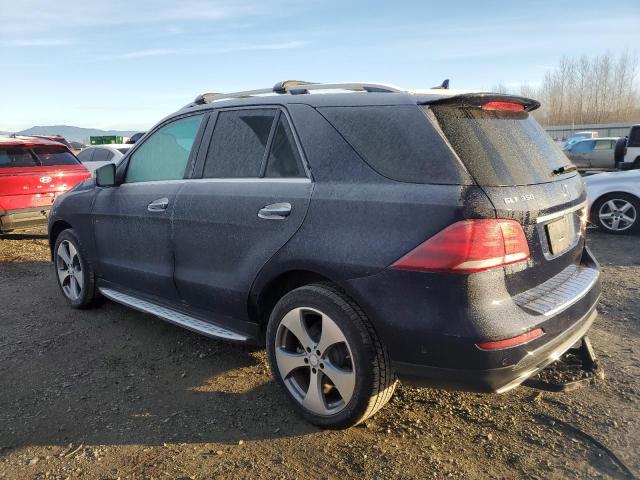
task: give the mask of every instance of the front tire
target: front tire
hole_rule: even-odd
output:
[[[602,230],[608,233],[617,234],[626,234],[638,232],[640,229],[640,199],[632,195],[624,193],[612,193],[604,196],[598,199],[593,205],[591,211],[591,221],[597,225]]]
[[[309,422],[324,428],[345,428],[358,424],[373,415],[389,401],[395,389],[396,379],[392,370],[388,353],[369,320],[356,303],[341,291],[329,284],[314,284],[299,288],[288,293],[277,303],[270,317],[267,332],[267,350],[273,375],[284,389],[298,412]]]
[[[82,245],[73,229],[67,229],[60,233],[56,240],[53,252],[53,258],[54,268],[58,285],[67,302],[74,308],[82,309],[92,306],[98,301],[99,297],[95,282],[95,273]]]

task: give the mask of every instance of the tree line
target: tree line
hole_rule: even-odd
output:
[[[610,53],[590,57],[586,55],[576,58],[562,57],[557,67],[547,72],[541,86],[536,88],[526,84],[522,85],[517,93],[540,101],[543,105],[533,114],[541,124],[548,125],[585,124],[627,122],[640,120],[640,97],[636,81],[638,70],[638,60],[636,55],[628,52],[624,52],[617,56]],[[500,84],[494,88],[500,92],[514,93]]]

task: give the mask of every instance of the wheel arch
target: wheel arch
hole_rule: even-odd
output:
[[[51,258],[53,261],[54,249],[55,245],[58,237],[62,231],[73,228],[67,221],[61,220],[56,220],[52,226],[49,232],[49,243]]]
[[[597,204],[603,197],[614,196],[618,194],[630,195],[634,197],[640,201],[640,198],[637,193],[632,192],[624,190],[616,190],[610,191],[602,192],[591,201],[590,214],[594,213],[594,209]]]
[[[325,274],[309,269],[298,268],[284,271],[255,283],[250,294],[248,310],[250,318],[257,322],[261,333],[264,333],[265,328],[272,310],[280,298],[295,289],[310,284],[328,282],[338,286],[340,285]]]

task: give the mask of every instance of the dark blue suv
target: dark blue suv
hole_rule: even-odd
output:
[[[273,373],[303,416],[319,426],[341,428],[359,423],[379,410],[392,396],[398,378],[415,384],[482,392],[504,392],[520,384],[553,361],[585,335],[594,320],[600,290],[598,266],[585,245],[586,192],[575,169],[529,113],[540,105],[526,98],[498,94],[456,92],[445,89],[407,91],[380,84],[312,84],[283,81],[271,89],[225,94],[205,94],[152,128],[118,164],[100,167],[94,180],[88,180],[56,200],[49,219],[49,238],[57,282],[71,306],[84,309],[104,297],[211,337],[266,346]]]

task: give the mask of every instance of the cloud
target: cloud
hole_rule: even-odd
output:
[[[285,50],[301,48],[309,44],[309,41],[289,41],[289,42],[265,44],[255,44],[231,46],[199,51],[198,53],[231,53],[241,51],[253,51],[276,50]]]
[[[264,2],[257,0],[179,0],[138,0],[133,4],[127,0],[111,0],[107,2],[100,0],[84,0],[80,2],[73,0],[27,0],[16,2],[3,0],[0,33],[44,31],[60,29],[60,19],[79,20],[72,26],[77,29],[91,29],[98,26],[141,24],[149,24],[167,22],[172,24],[183,21],[204,22],[238,19],[245,21],[248,17],[266,15],[281,11],[290,11],[295,5],[292,0],[275,0],[275,2]]]
[[[53,38],[49,39],[43,38],[41,39],[36,38],[32,39],[20,39],[9,41],[4,44],[11,47],[48,47],[67,46],[73,43],[71,40],[65,39],[57,39]]]
[[[309,44],[309,41],[291,41],[289,42],[270,44],[259,45],[245,48],[247,50],[278,50],[293,49],[300,48]]]
[[[147,57],[151,57],[171,55],[176,54],[181,52],[174,49],[151,49],[149,50],[144,50],[131,52],[123,54],[117,56],[107,57],[103,57],[109,59],[134,59]]]
[[[151,57],[169,56],[176,55],[194,55],[221,54],[245,51],[285,50],[300,48],[305,46],[310,42],[302,41],[288,41],[290,42],[259,44],[238,45],[208,49],[179,49],[163,48],[142,50],[114,55],[107,55],[95,57],[91,60],[101,62],[106,61],[129,60]]]

